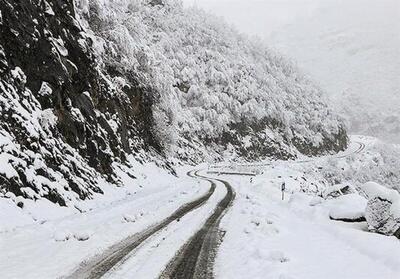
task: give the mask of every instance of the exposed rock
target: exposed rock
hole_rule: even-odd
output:
[[[12,171],[12,177],[4,173],[4,169],[0,168],[0,192],[12,192],[19,196],[35,199],[43,197],[62,206],[66,205],[66,199],[86,199],[96,192],[102,193],[95,180],[100,175],[105,175],[109,181],[116,182],[112,166],[113,162],[124,162],[126,155],[138,149],[162,151],[154,136],[152,127],[153,119],[151,107],[153,102],[153,95],[147,87],[140,85],[134,72],[123,73],[126,86],[120,88],[113,86],[111,80],[122,74],[100,69],[92,48],[92,41],[83,30],[76,18],[73,1],[49,0],[16,1],[0,0],[2,20],[0,27],[0,153]],[[35,192],[27,194],[19,190],[23,187],[31,188]],[[63,194],[71,189],[77,196]],[[109,123],[118,124],[112,128]],[[40,179],[33,178],[40,175]]]
[[[400,217],[396,217],[392,214],[390,209],[393,203],[380,197],[376,197],[368,201],[366,212],[366,219],[368,223],[369,230],[375,232],[387,235],[392,235],[396,233],[400,228]]]
[[[369,199],[367,206],[365,215],[368,225],[369,231],[380,233],[386,235],[394,235],[399,238],[400,236],[399,232],[400,228],[400,197],[399,193],[393,190],[384,187],[376,183],[372,182],[364,183],[361,188],[366,195],[367,195]]]
[[[330,215],[331,216],[329,216],[331,220],[338,221],[346,222],[350,223],[361,222],[365,222],[366,220],[366,218],[364,216],[351,218],[342,218],[334,217]]]
[[[335,198],[339,197],[343,195],[347,195],[355,192],[355,190],[352,185],[346,184],[339,184],[328,187],[325,191],[324,190],[323,197],[327,199],[330,198]]]

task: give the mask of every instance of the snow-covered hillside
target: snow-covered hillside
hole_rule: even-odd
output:
[[[224,18],[227,22],[234,25],[242,32],[262,38],[271,46],[296,61],[297,65],[324,89],[347,119],[352,133],[378,136],[383,140],[400,143],[399,113],[400,75],[400,56],[398,52],[400,45],[400,2],[396,0],[289,0],[282,1],[270,0],[261,1],[254,0],[183,0],[188,6],[196,5]]]
[[[346,137],[342,122],[328,106],[324,103],[321,90],[306,78],[292,65],[277,54],[267,49],[263,44],[249,40],[221,21],[197,9],[184,9],[180,1],[136,1],[118,0],[113,2],[93,0],[77,2],[81,16],[88,29],[92,30],[96,47],[106,68],[111,67],[117,72],[135,71],[140,73],[145,81],[153,87],[159,94],[156,98],[155,105],[156,130],[163,144],[182,158],[194,157],[187,152],[203,152],[203,156],[216,157],[215,151],[221,154],[225,151],[252,159],[265,156],[286,157],[295,156],[297,151],[305,154],[314,155],[331,150],[338,151],[346,146]]]
[[[67,205],[78,199],[85,199],[102,192],[100,180],[119,185],[123,184],[120,170],[129,171],[136,162],[153,161],[173,171],[166,158],[177,157],[183,161],[196,162],[228,156],[252,160],[265,157],[290,158],[302,154],[315,155],[343,150],[347,144],[347,136],[342,120],[323,102],[320,89],[300,74],[295,67],[261,44],[244,38],[227,25],[199,10],[193,9],[185,10],[180,1],[80,1],[62,4],[57,1],[37,1],[2,3],[1,40],[1,115],[0,176],[3,181],[1,188],[2,195],[12,192],[16,196],[32,199],[46,198],[60,205]]]

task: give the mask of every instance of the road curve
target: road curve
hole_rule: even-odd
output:
[[[354,154],[359,154],[363,152],[366,148],[366,146],[364,143],[357,141],[353,141],[359,146],[356,150],[351,152],[347,154],[343,154],[339,155],[338,154],[330,156],[331,157],[336,159],[345,158],[350,156]],[[238,164],[235,166],[244,167],[255,167],[270,166],[271,164],[269,161],[268,163],[254,164],[250,163],[246,164]],[[315,157],[310,159],[302,160],[297,160],[291,162],[298,164],[314,162],[317,158],[317,160],[324,157]],[[211,169],[218,169],[225,168],[229,165],[223,165],[219,166],[217,165],[213,165],[212,164]],[[228,174],[239,174],[237,173],[232,173],[234,172],[229,173],[227,172],[223,173],[218,171],[213,171],[213,173]]]
[[[208,181],[215,186],[215,180],[223,183],[227,190],[227,194],[225,196],[218,204],[214,212],[206,221],[202,228],[193,236],[189,240],[178,252],[174,258],[170,262],[160,277],[162,279],[208,279],[213,278],[213,266],[217,248],[222,238],[222,233],[219,229],[219,223],[224,214],[235,198],[235,194],[229,183],[223,180],[201,176],[196,174],[197,177]]]
[[[341,156],[337,156],[334,158],[345,158],[350,156],[351,155],[355,154],[359,154],[363,152],[365,150],[366,146],[365,144],[361,142],[355,141],[355,144],[356,142],[359,146],[358,149],[353,152],[349,154],[339,155]]]
[[[119,262],[123,261],[126,256],[151,236],[167,226],[172,222],[182,217],[193,210],[204,204],[211,196],[215,192],[216,184],[211,181],[211,187],[209,191],[199,198],[178,208],[174,213],[159,223],[152,226],[141,232],[128,237],[112,246],[103,253],[94,257],[88,261],[83,263],[71,274],[65,277],[69,279],[95,279],[100,278],[104,275]],[[189,171],[187,175],[194,177],[193,171]]]

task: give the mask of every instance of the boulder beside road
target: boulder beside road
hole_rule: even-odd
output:
[[[393,235],[400,239],[400,194],[396,191],[373,182],[368,182],[361,187],[362,191],[367,195],[368,201],[365,216],[370,231],[386,235]]]

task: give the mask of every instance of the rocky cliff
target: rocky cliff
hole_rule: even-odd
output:
[[[32,198],[43,196],[64,206],[65,202],[60,192],[73,191],[82,199],[89,197],[91,192],[101,192],[93,180],[98,174],[105,175],[109,181],[116,182],[117,178],[113,176],[112,163],[125,161],[127,154],[140,154],[138,150],[162,152],[160,144],[154,140],[152,106],[154,96],[149,87],[139,83],[134,72],[124,73],[126,83],[121,85],[113,79],[115,74],[111,68],[106,71],[98,66],[92,47],[93,42],[87,35],[77,20],[73,1],[54,0],[50,1],[35,0],[31,1],[21,1],[1,0],[0,45],[0,154],[1,162],[0,173],[1,189],[3,193],[10,191],[16,194]]]

